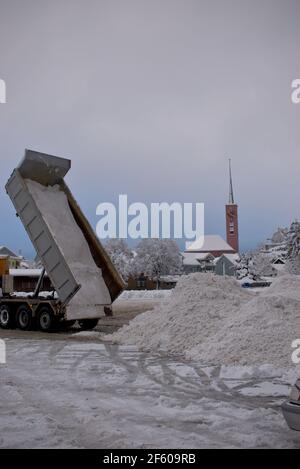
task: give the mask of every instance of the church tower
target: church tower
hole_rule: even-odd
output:
[[[227,243],[233,248],[235,252],[239,252],[239,245],[238,224],[238,205],[234,202],[233,185],[232,180],[231,163],[231,159],[229,159],[229,202],[226,206],[226,227]]]

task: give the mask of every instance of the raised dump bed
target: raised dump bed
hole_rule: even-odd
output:
[[[64,178],[71,166],[70,160],[32,151],[26,150],[24,158],[18,168],[14,170],[6,185],[6,190],[51,281],[57,294],[57,299],[49,302],[49,309],[51,314],[67,320],[78,320],[90,325],[96,322],[104,313],[104,308],[109,308],[124,288],[124,282],[112,263],[107,253],[99,241],[64,180]],[[12,318],[8,319],[8,314],[13,317],[20,305],[16,305],[18,300],[6,294],[5,298],[1,298],[0,307],[5,306],[5,322],[0,310],[0,327],[12,322]],[[39,316],[39,302],[36,297],[32,308],[27,298],[24,304],[34,319]],[[11,313],[6,310],[13,309]]]

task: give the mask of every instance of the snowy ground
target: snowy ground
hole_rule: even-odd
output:
[[[293,448],[300,447],[300,435],[288,429],[281,414],[280,405],[289,392],[289,386],[278,376],[271,376],[270,369],[266,374],[269,378],[256,378],[245,368],[206,368],[198,363],[189,363],[177,358],[138,352],[134,348],[74,340],[70,337],[60,340],[25,338],[7,338],[7,365],[0,365],[0,421],[1,425],[0,448],[15,448],[67,447],[76,448],[155,448],[248,447]]]
[[[132,300],[159,300],[169,298],[173,291],[172,289],[170,290],[127,290],[123,291],[117,301]]]

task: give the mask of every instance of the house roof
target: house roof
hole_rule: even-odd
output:
[[[188,252],[184,252],[183,254],[182,252],[183,260],[183,265],[196,266],[197,264],[198,266],[200,261],[206,260],[210,258],[214,258],[210,253],[206,253]]]
[[[21,276],[30,277],[39,277],[41,273],[42,269],[26,269],[22,268],[24,269],[9,269],[10,276],[11,275],[15,277]]]
[[[234,250],[220,235],[204,235],[204,242],[202,245],[202,238],[199,239],[190,244],[186,251],[187,252],[192,252],[207,253],[215,251],[230,251],[234,254]]]
[[[221,261],[221,259],[225,257],[226,258],[234,265],[240,258],[239,254],[237,253],[226,253],[216,258],[214,264],[218,264],[219,261]]]
[[[19,256],[5,246],[0,246],[0,255],[4,256],[8,256],[16,258],[17,258],[21,257]]]
[[[272,264],[280,264],[284,265],[286,263],[284,259],[282,257],[278,256],[279,257],[274,257],[273,261],[272,259]]]
[[[223,254],[223,256],[230,260],[233,263],[240,260],[240,257],[238,253],[227,253]]]

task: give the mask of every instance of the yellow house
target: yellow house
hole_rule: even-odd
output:
[[[6,247],[4,246],[0,246],[0,259],[2,260],[2,264],[4,264],[8,265],[8,269],[13,268],[11,269],[16,269],[20,267],[23,258],[17,255],[12,251]]]

